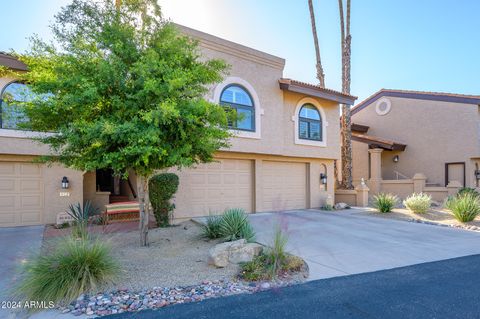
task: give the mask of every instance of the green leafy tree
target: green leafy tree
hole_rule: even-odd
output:
[[[52,27],[55,42],[49,43],[33,36],[31,50],[18,57],[29,66],[29,72],[18,75],[29,84],[38,97],[24,104],[26,113],[30,120],[27,124],[31,129],[59,133],[42,138],[42,142],[50,145],[55,155],[45,159],[49,161],[58,161],[69,167],[85,171],[107,168],[113,169],[115,174],[126,178],[131,170],[135,172],[139,196],[141,245],[147,245],[149,205],[148,194],[148,179],[154,171],[174,167],[186,167],[202,162],[212,161],[214,152],[220,148],[228,146],[227,116],[221,106],[208,102],[203,98],[209,86],[220,81],[227,66],[222,60],[202,60],[195,41],[180,34],[173,25],[162,18],[160,9],[155,0],[133,0],[115,1],[74,0],[57,14]]]

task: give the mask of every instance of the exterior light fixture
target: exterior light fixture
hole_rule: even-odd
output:
[[[320,180],[321,184],[325,185],[326,183],[327,185],[327,175],[323,173],[321,173],[320,176]]]
[[[69,182],[67,177],[65,175],[62,179],[61,183],[62,185],[62,189],[68,189],[69,187]]]
[[[393,162],[397,163],[398,161],[399,163],[399,156],[397,155],[396,154],[393,158]]]

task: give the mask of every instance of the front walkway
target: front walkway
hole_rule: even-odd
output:
[[[310,269],[310,280],[368,272],[399,267],[475,254],[480,254],[480,233],[445,227],[376,218],[363,215],[361,209],[348,209],[350,210],[328,212],[319,210],[303,210],[278,213],[265,213],[250,215],[252,223],[257,233],[257,240],[267,245],[271,243],[273,232],[277,224],[286,229],[289,237],[288,250],[293,253],[305,259]]]

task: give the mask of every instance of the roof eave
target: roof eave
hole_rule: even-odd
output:
[[[295,84],[296,83],[280,82],[279,81],[280,89],[292,92],[297,93],[303,94],[320,98],[332,101],[343,104],[352,105],[356,99],[355,97],[342,96],[332,93],[327,92],[320,89],[311,88]]]

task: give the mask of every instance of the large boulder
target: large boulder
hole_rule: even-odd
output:
[[[230,263],[238,264],[238,263],[251,261],[254,257],[260,255],[263,249],[263,246],[256,243],[247,243],[245,239],[240,239],[240,240],[218,244],[211,248],[209,251],[208,263],[217,267],[221,268],[225,267]]]

